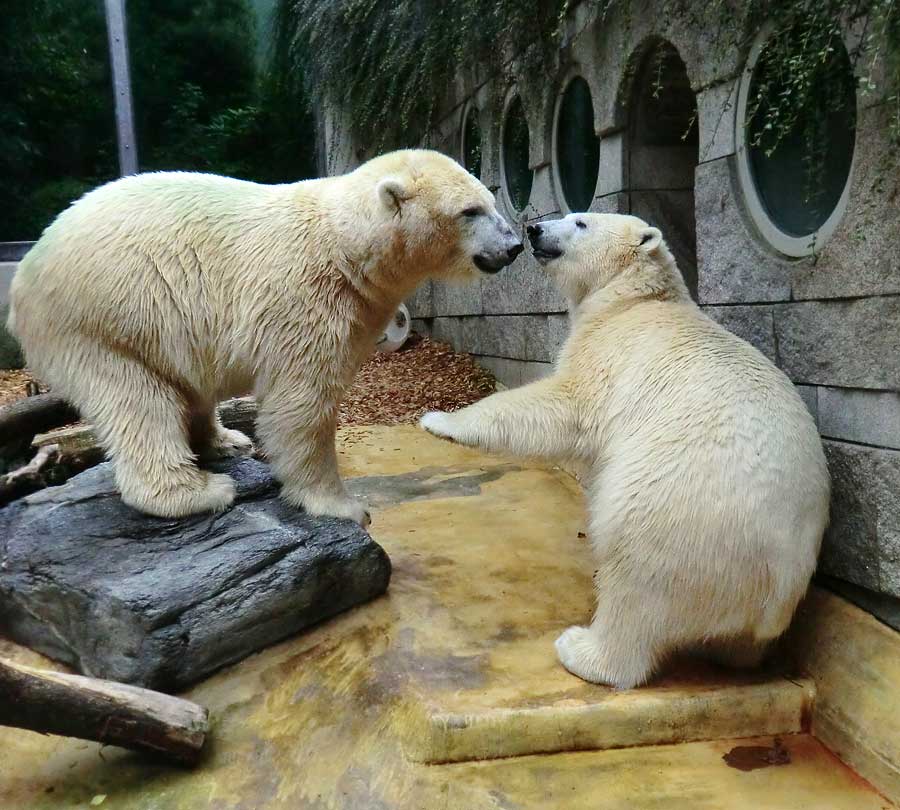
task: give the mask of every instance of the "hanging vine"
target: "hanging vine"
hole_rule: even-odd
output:
[[[460,71],[476,65],[487,74],[501,72],[510,56],[527,59],[529,74],[550,76],[560,47],[567,39],[566,27],[570,9],[577,5],[589,5],[602,35],[605,20],[617,13],[627,28],[640,9],[632,0],[462,0],[330,0],[278,0],[275,51],[285,74],[304,77],[309,98],[320,108],[330,105],[342,110],[355,137],[377,149],[420,144],[437,122],[440,106]],[[745,51],[764,23],[774,32],[765,49],[762,74],[749,110],[757,121],[753,137],[769,152],[801,123],[809,144],[809,160],[814,164],[824,116],[843,95],[838,84],[847,80],[833,56],[845,30],[857,32],[848,54],[862,95],[881,93],[889,107],[889,136],[895,149],[900,140],[900,0],[748,0],[736,15],[734,3],[727,0],[660,0],[653,14],[660,20],[676,20],[705,33],[714,46],[709,58],[723,57],[736,48]]]

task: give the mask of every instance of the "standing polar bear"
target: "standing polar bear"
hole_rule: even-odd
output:
[[[59,216],[23,260],[12,284],[9,327],[20,339],[32,369],[92,421],[113,462],[123,501],[140,510],[167,518],[228,507],[236,494],[231,478],[198,469],[196,459],[245,452],[252,447],[246,436],[221,426],[214,411],[218,400],[254,389],[259,401],[258,435],[288,502],[309,512],[368,522],[366,505],[348,495],[338,474],[334,441],[338,406],[345,390],[397,306],[427,276],[463,280],[507,266],[524,248],[496,210],[492,194],[456,162],[434,151],[412,150],[386,154],[343,176],[271,186],[193,173],[153,173],[124,178],[92,191]]]
[[[811,578],[828,516],[829,480],[821,442],[809,413],[787,377],[754,348],[713,322],[692,301],[659,230],[631,216],[574,214],[527,229],[535,255],[570,301],[571,332],[551,377],[486,399],[454,413],[431,412],[420,424],[435,435],[494,451],[570,462],[583,470],[589,514],[589,535],[596,558],[597,610],[590,627],[569,627],[555,643],[565,668],[584,679],[626,688],[644,683],[670,652],[702,646],[718,658],[737,665],[753,665],[785,629]]]

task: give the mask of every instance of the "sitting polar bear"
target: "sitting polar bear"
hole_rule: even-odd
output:
[[[821,442],[809,413],[787,377],[758,351],[711,320],[692,301],[659,230],[630,216],[574,214],[527,228],[534,254],[570,301],[571,332],[551,377],[486,399],[454,413],[431,412],[420,424],[436,435],[489,450],[568,462],[583,470],[589,513],[589,536],[596,558],[597,610],[590,627],[569,627],[555,644],[566,669],[586,680],[627,688],[644,683],[670,652],[699,647],[734,665],[753,665],[786,627],[811,578],[828,516],[829,480]]]
[[[112,458],[123,501],[140,510],[167,518],[228,507],[236,496],[232,478],[199,470],[196,458],[245,452],[252,447],[244,434],[222,428],[215,411],[217,401],[253,389],[259,401],[258,438],[283,486],[282,497],[309,512],[368,522],[366,505],[348,495],[338,474],[334,441],[338,406],[346,387],[401,301],[427,276],[465,280],[507,266],[524,248],[496,210],[492,194],[456,162],[434,151],[412,150],[383,155],[344,176],[269,186],[212,175],[156,172],[121,179],[92,191],[59,216],[23,260],[12,284],[9,326],[22,342],[30,367],[96,425],[100,441]]]

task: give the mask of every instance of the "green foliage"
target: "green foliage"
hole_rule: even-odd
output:
[[[284,73],[306,76],[307,89],[316,105],[336,104],[351,114],[355,131],[382,148],[417,145],[435,122],[437,106],[459,68],[481,63],[500,66],[503,44],[514,43],[518,51],[529,42],[545,45],[551,50],[557,45],[569,0],[459,0],[450,4],[439,0],[279,0],[277,23],[278,57],[276,61]]]
[[[453,3],[425,0],[278,0],[278,39],[282,70],[308,78],[308,91],[317,105],[334,104],[349,114],[354,134],[380,149],[419,143],[435,125],[438,107],[455,74],[476,64],[490,74],[502,72],[510,55],[526,58],[532,76],[553,75],[558,50],[565,37],[570,0],[457,0]],[[863,92],[885,92],[894,109],[890,135],[900,145],[900,3],[896,0],[752,0],[739,4],[725,0],[662,0],[654,11],[664,37],[667,21],[677,20],[716,44],[709,55],[713,60],[737,49],[745,51],[763,24],[771,25],[776,34],[766,58],[768,69],[787,79],[778,83],[778,96],[768,95],[765,82],[752,110],[766,117],[765,136],[769,150],[800,121],[812,131],[822,110],[822,94],[829,98],[835,82],[845,81],[833,68],[834,41],[848,24],[865,29],[850,61],[859,70]],[[632,17],[643,14],[643,4],[628,0],[586,0],[602,21],[616,13],[628,28]]]
[[[27,239],[46,224],[47,216],[31,193],[65,177],[80,177],[88,186],[115,175],[114,124],[108,65],[105,26],[101,3],[97,0],[32,0],[8,5],[0,16],[0,37],[4,44],[5,56],[0,62],[0,171],[5,197],[0,218],[0,239]],[[43,197],[57,203],[59,186],[43,192]]]
[[[299,86],[259,66],[254,20],[246,0],[128,0],[129,43],[140,170],[180,169],[216,172],[263,182],[281,182],[311,176],[315,170],[315,127]],[[112,86],[102,0],[33,0],[14,4],[0,16],[0,31],[9,57],[0,62],[0,177],[7,198],[0,218],[0,240],[33,239],[73,198],[118,175]]]

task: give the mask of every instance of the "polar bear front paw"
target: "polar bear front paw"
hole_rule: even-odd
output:
[[[573,626],[566,629],[556,640],[555,646],[559,660],[570,673],[589,682],[596,683],[604,683],[600,665],[600,651],[591,635],[589,628],[578,626]]]
[[[440,411],[432,411],[424,414],[419,421],[419,425],[428,432],[436,436],[453,441],[457,441],[454,432],[454,428],[452,414]]]

